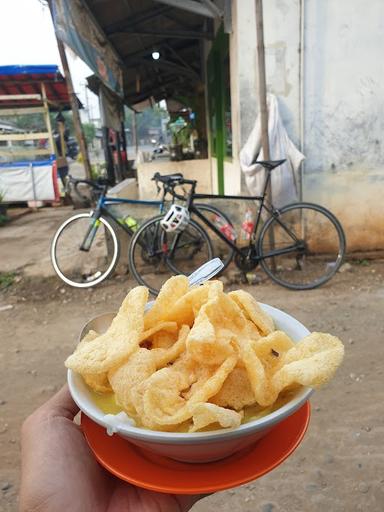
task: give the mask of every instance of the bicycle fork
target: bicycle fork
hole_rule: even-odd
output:
[[[101,224],[98,213],[96,211],[96,216],[94,213],[90,219],[90,224],[86,234],[82,243],[80,246],[80,250],[86,252],[88,252],[96,235],[97,231]]]

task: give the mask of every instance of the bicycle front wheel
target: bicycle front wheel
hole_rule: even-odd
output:
[[[337,271],[342,263],[345,252],[345,236],[341,225],[333,214],[321,206],[309,203],[296,203],[282,208],[279,213],[268,220],[261,231],[258,243],[258,251],[263,269],[276,283],[291,289],[302,290],[316,288],[331,279]]]
[[[92,213],[80,213],[66,220],[59,228],[54,236],[51,247],[51,259],[54,269],[59,277],[68,285],[79,288],[85,288],[95,286],[107,278],[114,270],[118,261],[120,250],[118,239],[113,228],[109,222],[102,217],[96,220],[92,218]],[[90,245],[87,251],[81,250],[81,246],[87,237]]]
[[[168,233],[163,230],[160,223],[164,215],[160,215],[149,220],[138,229],[132,239],[129,249],[129,265],[132,274],[139,283],[147,287],[153,295],[157,295],[162,285],[168,279],[173,275],[178,274],[190,275],[196,268],[212,258],[213,252],[211,243],[207,235],[200,225],[191,220],[185,229],[179,233]]]

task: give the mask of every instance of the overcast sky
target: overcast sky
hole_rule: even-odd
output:
[[[43,6],[39,0],[0,0],[1,11],[0,22],[0,65],[25,64],[56,64],[61,66],[52,23],[48,8]],[[85,102],[84,85],[86,76],[93,74],[80,58],[75,57],[71,52],[67,52],[75,90],[84,104]],[[88,90],[88,95],[91,105],[92,114],[96,115],[97,102],[93,94]]]

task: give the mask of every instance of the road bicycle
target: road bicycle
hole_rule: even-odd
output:
[[[69,175],[67,179],[66,188],[67,192],[72,186],[76,195],[82,199],[84,198],[78,187],[83,184],[90,187],[96,207],[90,211],[76,214],[64,221],[57,230],[53,238],[50,252],[52,265],[57,275],[68,285],[79,288],[86,288],[98,285],[113,273],[118,263],[121,251],[118,230],[131,238],[138,228],[138,224],[132,215],[121,216],[114,207],[118,205],[145,206],[157,206],[162,215],[174,200],[173,187],[184,177],[179,172],[168,176],[163,176],[159,186],[159,180],[155,180],[158,186],[158,193],[162,193],[159,200],[138,200],[109,197],[107,193],[109,182],[104,179],[92,180],[76,179]],[[203,204],[195,204],[196,209],[203,212],[213,221],[217,220],[222,224],[229,224],[229,219],[215,207]],[[190,227],[185,231],[193,236],[195,227],[192,222]],[[224,253],[217,252],[217,255],[226,261]],[[171,197],[172,201],[167,201],[167,197]]]
[[[327,282],[337,271],[342,263],[345,254],[346,246],[344,231],[338,219],[327,209],[314,203],[298,202],[277,209],[266,197],[272,171],[286,161],[285,160],[256,162],[263,166],[266,172],[262,195],[258,196],[238,196],[205,194],[195,193],[197,180],[175,179],[179,186],[189,186],[188,194],[179,194],[174,186],[172,194],[177,199],[184,202],[186,211],[201,223],[191,220],[186,230],[171,232],[164,231],[161,224],[164,218],[164,213],[145,222],[134,234],[129,249],[129,267],[136,280],[150,289],[153,294],[159,293],[155,277],[162,273],[162,281],[166,278],[165,274],[186,274],[209,259],[213,250],[211,239],[208,233],[214,233],[229,250],[224,262],[226,268],[233,258],[236,266],[244,273],[254,270],[259,263],[268,276],[275,282],[290,289],[303,290],[315,288]],[[203,199],[214,200],[218,199],[227,200],[252,201],[258,205],[249,239],[243,247],[222,232],[196,205],[194,201]],[[193,226],[193,238],[188,233],[189,226]]]

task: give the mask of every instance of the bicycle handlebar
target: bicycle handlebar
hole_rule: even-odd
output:
[[[152,178],[153,181],[160,182],[166,185],[173,186],[187,184],[192,185],[196,185],[197,181],[193,180],[185,179],[181,173],[176,173],[168,175],[161,175],[157,171]]]
[[[187,185],[191,185],[191,192],[194,191],[197,181],[193,180],[185,179],[181,173],[176,173],[168,175],[161,175],[157,171],[151,179],[156,182],[158,192],[160,191],[159,182],[163,184],[164,192],[164,197],[168,192],[175,198],[181,200],[186,200],[186,195],[179,194],[174,190],[178,186]]]
[[[166,175],[162,175],[161,176],[159,172],[157,172],[153,175],[152,180],[158,182],[160,182],[159,181],[164,184],[169,184],[172,182],[177,182],[181,180],[183,180],[183,176],[181,173],[177,173]]]
[[[74,185],[75,189],[77,189],[78,185],[83,183],[90,186],[96,190],[102,191],[110,184],[108,179],[102,178],[97,178],[97,180],[79,179],[74,177],[70,175],[68,175],[68,179],[69,183]]]

